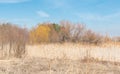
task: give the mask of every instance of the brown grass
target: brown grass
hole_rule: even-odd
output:
[[[119,58],[120,56],[119,51],[120,53],[120,48],[119,44],[115,43],[109,43],[97,46],[93,45],[88,45],[77,43],[78,44],[70,43],[65,43],[63,44],[49,44],[31,45],[27,45],[27,55],[25,58],[17,59],[16,58],[4,60],[0,60],[0,74],[120,74],[120,60]]]
[[[34,46],[28,45],[27,48],[28,52],[28,56],[35,57],[49,58],[52,59],[57,58],[61,58],[65,57],[73,60],[83,59],[84,57],[89,56],[90,58],[92,57],[96,59],[110,61],[115,61],[119,62],[118,61],[120,62],[120,53],[119,55],[120,49],[120,45],[116,44],[118,43],[113,43],[109,44],[111,43],[103,44],[98,46],[92,45],[78,44],[80,43],[74,44],[76,43],[66,43],[62,44],[49,44],[33,45]]]
[[[119,74],[120,72],[120,66],[111,64],[106,62],[107,63],[89,62],[81,62],[80,60],[76,60],[62,59],[50,59],[46,58],[48,59],[44,58],[29,58],[27,57],[26,59],[18,60],[5,61],[4,59],[4,61],[0,61],[0,74]]]

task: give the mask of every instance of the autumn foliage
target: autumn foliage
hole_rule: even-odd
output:
[[[50,41],[49,37],[51,29],[50,28],[48,25],[38,25],[38,26],[30,31],[30,39],[32,43],[36,43],[35,42],[37,43],[44,42],[49,42]]]
[[[31,29],[30,34],[30,43],[52,43],[50,42],[54,43],[59,42],[59,43],[68,42],[77,42],[92,43],[97,44],[102,42],[102,37],[101,35],[96,33],[91,30],[88,30],[85,26],[85,25],[78,23],[72,23],[68,21],[62,21],[58,24],[54,23],[46,23],[38,24],[36,27]]]

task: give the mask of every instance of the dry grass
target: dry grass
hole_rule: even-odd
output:
[[[92,45],[76,44],[69,43],[66,43],[62,44],[50,44],[32,45],[33,46],[29,45],[27,47],[27,54],[28,54],[25,58],[17,59],[15,58],[7,60],[0,60],[0,74],[120,74],[120,53],[119,55],[120,50],[120,46],[117,44],[116,43],[110,44],[107,43],[107,44],[96,46]]]
[[[19,60],[4,61],[0,61],[0,74],[119,74],[120,72],[120,66],[114,65],[109,63],[103,64],[105,63],[99,63],[101,62],[97,63],[91,62],[92,63],[86,62],[81,62],[80,60],[76,60],[60,59],[47,59],[43,58],[45,59],[41,58],[28,58],[27,56],[27,59]]]
[[[69,43],[65,43],[63,44],[44,44],[31,46],[27,46],[28,54],[28,56],[30,56],[45,58],[53,59],[58,58],[60,59],[64,57],[74,60],[77,60],[84,59],[84,57],[89,56],[91,59],[91,57],[95,59],[102,60],[111,61],[115,61],[120,62],[120,53],[119,55],[120,49],[120,45],[116,44],[117,43],[107,44],[109,43],[97,46],[93,45],[88,45]]]

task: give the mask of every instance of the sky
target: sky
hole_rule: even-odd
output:
[[[0,22],[8,22],[16,24],[20,26],[25,26],[29,28],[31,28],[35,26],[39,23],[46,22],[55,22],[57,23],[62,20],[67,20],[73,22],[85,24],[87,28],[89,28],[99,33],[103,34],[107,34],[113,36],[120,36],[120,0],[0,0]]]

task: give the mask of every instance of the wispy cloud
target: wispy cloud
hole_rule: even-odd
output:
[[[86,13],[87,14],[83,13],[84,14],[81,13],[76,15],[78,16],[82,19],[86,20],[99,21],[109,21],[114,20],[120,18],[120,12],[116,12],[118,13],[114,13],[106,15],[94,14],[92,14],[88,13],[90,14]]]
[[[47,13],[43,11],[37,11],[37,13],[40,17],[47,18],[51,16]]]
[[[0,3],[19,3],[29,1],[31,0],[0,0]]]

